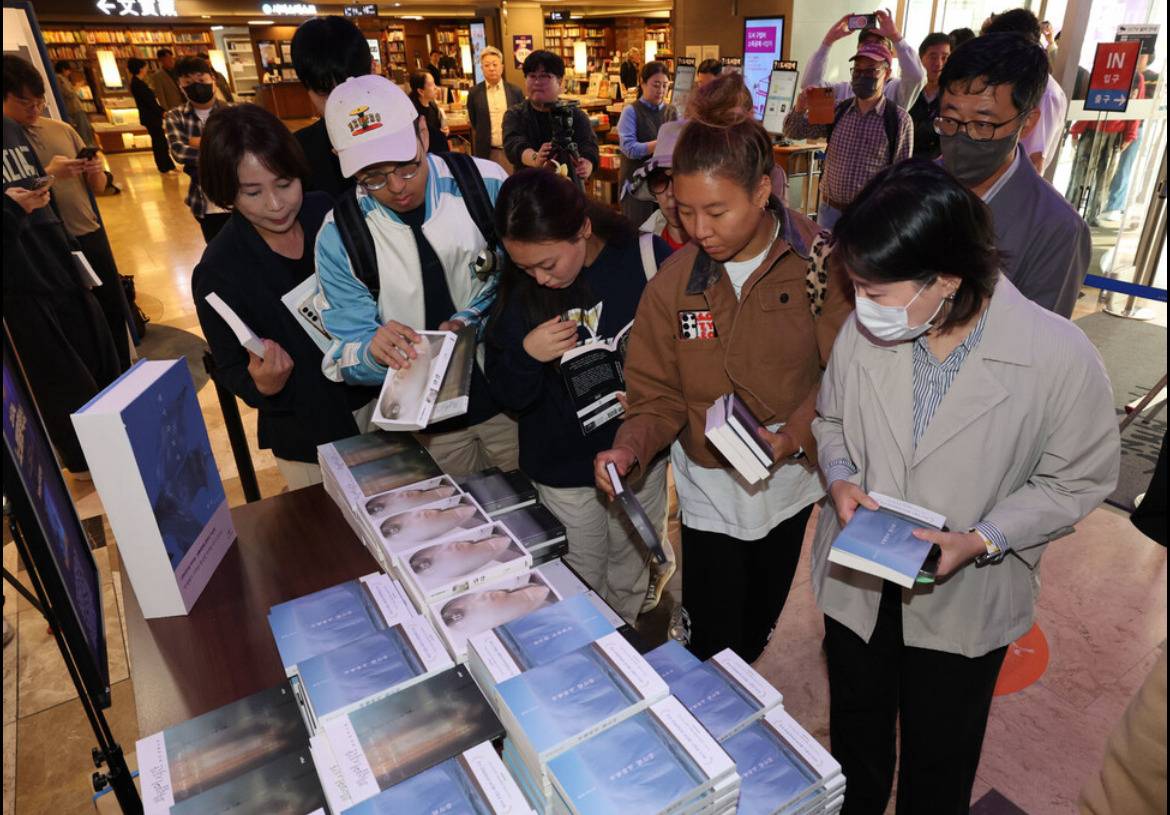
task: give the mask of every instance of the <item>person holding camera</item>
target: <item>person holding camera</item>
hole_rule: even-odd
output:
[[[550,167],[554,164],[569,165],[573,174],[583,180],[588,179],[599,162],[599,148],[589,118],[579,107],[558,101],[565,70],[564,60],[559,56],[544,49],[530,53],[522,65],[528,98],[508,111],[504,118],[504,149],[507,159],[516,167]]]

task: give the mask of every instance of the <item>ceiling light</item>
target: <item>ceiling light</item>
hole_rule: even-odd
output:
[[[213,25],[210,27],[212,31],[216,31],[223,30],[225,26],[221,25]]]
[[[249,20],[247,25],[262,26],[266,26],[274,24],[272,20]]]

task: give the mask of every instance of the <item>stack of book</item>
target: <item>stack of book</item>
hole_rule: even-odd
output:
[[[768,478],[775,461],[771,446],[760,434],[761,424],[744,402],[733,393],[717,399],[706,411],[705,436],[750,485]]]
[[[738,815],[783,815],[831,813],[839,811],[843,805],[845,782],[840,766],[817,741],[781,708],[775,708],[764,717],[723,742],[723,746],[735,761],[741,781]]]
[[[497,522],[462,532],[453,537],[448,536],[394,553],[392,565],[418,606],[425,607],[481,585],[529,570],[532,564],[530,555],[503,524]]]
[[[145,815],[166,815],[171,812],[204,813],[224,811],[225,803],[258,807],[278,797],[289,804],[285,811],[306,815],[319,811],[326,801],[316,775],[305,770],[309,754],[309,737],[289,683],[283,683],[139,740],[136,745]]]
[[[532,556],[534,564],[541,564],[564,556],[568,552],[567,534],[564,526],[556,516],[545,506],[539,503],[529,505],[493,516],[510,529],[513,535],[525,546]]]
[[[735,813],[741,783],[734,761],[673,696],[665,699],[574,746],[549,761],[549,773],[555,789],[555,804],[545,811],[575,815],[643,815],[707,813]]]
[[[726,649],[691,670],[674,675],[669,682],[670,690],[717,740],[721,741],[745,728],[782,703],[782,695],[731,649]]]
[[[552,809],[555,794],[548,770],[551,759],[668,696],[669,688],[621,634],[613,632],[585,646],[501,682],[496,687],[500,704],[500,718],[509,734],[505,744],[505,761],[535,804],[546,813]]]
[[[518,470],[504,472],[494,466],[481,472],[458,478],[457,482],[462,490],[472,496],[483,509],[494,518],[522,507],[533,505],[537,502],[537,492],[530,479]]]

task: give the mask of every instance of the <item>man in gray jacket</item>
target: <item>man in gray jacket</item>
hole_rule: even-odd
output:
[[[188,100],[178,86],[175,72],[176,58],[172,50],[168,48],[161,48],[155,53],[161,67],[149,78],[149,83],[164,111],[185,105]]]
[[[939,82],[942,91],[939,116],[936,123],[944,166],[961,182],[982,198],[993,213],[997,243],[1006,275],[1026,297],[1049,310],[1070,318],[1091,259],[1091,239],[1088,225],[1055,189],[1038,174],[1021,144],[1040,120],[1039,104],[1047,83],[1048,64],[1045,52],[1020,35],[1005,33],[980,36],[955,50],[942,71]]]

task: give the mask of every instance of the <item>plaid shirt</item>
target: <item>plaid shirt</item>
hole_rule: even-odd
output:
[[[190,102],[182,106],[169,110],[164,116],[164,127],[169,150],[174,160],[190,178],[190,186],[184,201],[198,220],[207,213],[208,203],[201,191],[198,179],[198,166],[199,148],[191,145],[191,139],[202,136],[203,124]],[[221,107],[221,103],[216,101],[211,112]]]
[[[890,164],[888,146],[883,118],[885,105],[892,103],[883,95],[875,106],[863,114],[854,100],[833,128],[833,138],[827,150],[821,182],[823,197],[833,206],[843,206],[851,203],[873,176]],[[825,125],[809,125],[806,114],[793,112],[787,118],[784,127],[784,136],[794,139],[809,139],[826,138],[829,128]],[[893,155],[893,164],[910,157],[913,145],[913,125],[911,117],[902,108],[896,108],[899,125],[897,142]]]

